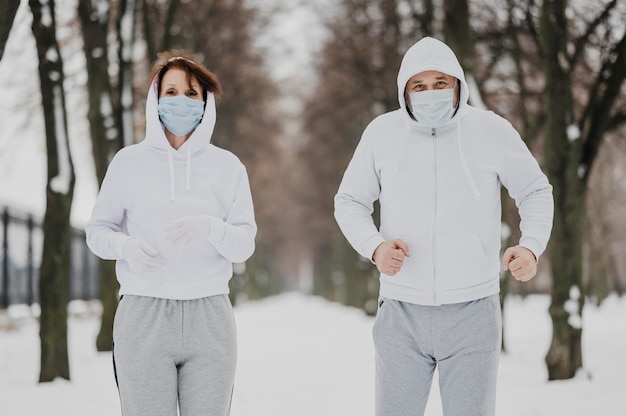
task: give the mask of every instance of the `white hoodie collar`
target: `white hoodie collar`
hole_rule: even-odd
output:
[[[469,88],[465,78],[464,72],[455,54],[445,43],[430,37],[424,37],[410,48],[405,54],[402,61],[397,79],[398,99],[405,122],[405,126],[400,144],[397,150],[395,166],[397,170],[398,161],[403,150],[405,140],[411,127],[419,127],[419,123],[415,123],[409,114],[404,94],[405,88],[409,79],[418,73],[431,70],[441,72],[453,76],[461,82],[461,91],[458,108],[455,115],[446,125],[456,122],[456,135],[461,161],[466,179],[476,199],[480,201],[481,195],[464,153],[461,128],[461,120],[467,109],[467,104],[469,96]]]
[[[210,144],[216,120],[216,112],[215,99],[212,93],[207,94],[203,118],[192,134],[178,150],[173,149],[170,144],[165,135],[164,128],[159,118],[158,111],[157,80],[154,79],[149,89],[146,104],[146,135],[145,139],[148,145],[153,148],[159,150],[166,151],[170,149],[174,151],[174,157],[183,158],[187,158],[187,148],[192,147],[192,154],[201,151]]]
[[[186,190],[190,190],[191,186],[191,163],[193,155],[203,151],[210,143],[216,120],[216,112],[215,99],[213,93],[207,93],[204,113],[202,119],[190,136],[179,149],[174,149],[169,142],[164,131],[164,127],[159,118],[158,113],[157,80],[154,79],[149,90],[146,102],[146,133],[145,142],[151,148],[157,151],[167,153],[170,185],[169,190],[170,196],[170,200],[175,200],[176,196],[174,159],[183,159],[186,163]]]

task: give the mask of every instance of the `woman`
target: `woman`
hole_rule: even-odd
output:
[[[232,275],[232,263],[243,262],[253,254],[256,231],[251,193],[245,168],[236,156],[209,143],[216,120],[215,97],[221,95],[221,88],[214,73],[184,56],[162,53],[154,67],[146,107],[146,136],[144,141],[120,150],[111,162],[86,229],[87,242],[91,250],[101,258],[117,260],[116,270],[121,296],[114,322],[114,366],[123,415],[174,416],[179,406],[180,416],[229,415],[236,363],[236,331],[232,309],[228,296],[228,282]]]

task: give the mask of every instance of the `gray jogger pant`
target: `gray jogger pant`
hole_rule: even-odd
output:
[[[493,416],[495,412],[496,383],[501,345],[502,321],[499,296],[494,295],[478,300],[464,303],[434,306],[424,306],[388,299],[381,299],[373,330],[375,348],[376,372],[375,386],[376,416],[423,416],[429,395],[434,371],[438,367],[440,391],[444,416]]]
[[[113,335],[114,343],[113,352],[115,372],[123,416],[177,416],[177,406],[181,416],[225,416],[229,414],[235,374],[237,349],[235,323],[231,305],[227,294],[191,300],[177,300],[125,295],[120,301],[115,317]]]

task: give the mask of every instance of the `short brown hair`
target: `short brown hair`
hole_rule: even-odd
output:
[[[219,83],[216,75],[204,66],[195,62],[189,54],[184,51],[165,51],[157,54],[158,58],[152,66],[152,74],[151,79],[157,79],[157,98],[161,94],[161,81],[165,73],[172,68],[183,70],[187,75],[187,81],[191,89],[191,78],[195,77],[203,90],[203,100],[206,100],[207,92],[211,93],[218,99],[222,94],[222,89]]]

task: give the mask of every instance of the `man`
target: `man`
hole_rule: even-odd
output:
[[[467,104],[469,91],[461,66],[450,48],[438,40],[426,37],[411,47],[404,56],[397,79],[400,108],[377,117],[366,128],[335,197],[335,217],[346,238],[361,255],[372,260],[380,272],[380,295],[379,308],[373,330],[376,355],[376,416],[423,415],[432,382],[433,371],[438,368],[444,416],[486,416],[495,414],[495,392],[501,341],[501,314],[498,296],[501,240],[501,216],[500,185],[505,186],[519,209],[521,236],[519,245],[507,248],[502,258],[503,266],[518,280],[527,281],[536,275],[538,257],[544,252],[550,234],[553,215],[552,187],[516,131],[508,121],[491,112],[477,109]],[[380,201],[380,230],[372,220],[373,202]]]

